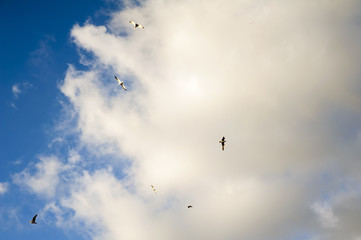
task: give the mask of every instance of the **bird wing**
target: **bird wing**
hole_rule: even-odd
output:
[[[37,215],[37,214],[33,217],[32,221],[35,222]]]
[[[131,20],[131,21],[128,22],[132,24],[135,25],[135,22]]]
[[[115,78],[120,85],[121,83],[121,82],[116,75]]]
[[[157,193],[153,185],[151,185],[152,188],[156,195],[156,193]]]
[[[120,84],[124,90],[127,90],[123,83]]]

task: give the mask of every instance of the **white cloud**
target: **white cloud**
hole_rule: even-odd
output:
[[[12,91],[14,98],[16,98],[17,99],[21,93],[22,94],[26,89],[27,91],[27,89],[32,87],[32,84],[31,84],[27,82],[21,82],[23,83],[18,83],[13,85],[12,87]],[[16,109],[17,109],[14,103],[12,103],[11,106],[15,108]]]
[[[81,162],[81,157],[79,153],[76,150],[72,149],[69,151],[68,162],[71,164],[75,164],[79,162],[80,160]]]
[[[21,92],[19,85],[20,84],[15,84],[14,86],[13,84],[12,91],[12,92],[15,98],[19,97],[18,96]]]
[[[318,202],[317,202],[312,205],[312,208],[316,214],[317,214],[320,221],[325,228],[334,228],[338,226],[339,219],[335,216],[330,205],[326,202],[322,204]]]
[[[60,137],[57,137],[53,139],[48,145],[49,148],[53,148],[51,147],[56,143],[60,143],[64,141],[64,139]]]
[[[90,68],[86,71],[81,71],[70,65],[60,89],[74,108],[66,116],[76,116],[76,133],[80,133],[78,148],[88,150],[84,156],[76,149],[68,155],[64,164],[53,158],[40,161],[34,176],[25,171],[22,178],[33,191],[57,197],[52,199],[47,210],[61,219],[68,218],[70,225],[77,226],[95,239],[240,239],[291,239],[301,231],[319,240],[333,232],[350,239],[361,234],[357,228],[335,228],[356,219],[345,207],[348,201],[357,202],[358,196],[332,202],[332,206],[319,204],[313,205],[313,209],[326,228],[315,226],[316,218],[309,206],[323,194],[332,195],[338,192],[341,184],[354,189],[360,182],[357,171],[361,167],[358,160],[360,153],[358,134],[361,128],[359,121],[351,122],[352,117],[360,117],[359,71],[361,33],[357,29],[359,2],[275,1],[171,1],[153,0],[116,12],[107,26],[75,25],[70,33],[77,47],[95,57],[81,60]],[[114,79],[114,74],[124,80],[130,91],[120,91]],[[145,25],[145,30],[136,31],[127,23],[131,18]],[[227,138],[226,150],[222,151],[218,142],[223,135]],[[321,175],[326,172],[332,173],[332,181],[323,182]],[[156,187],[158,194],[153,194],[150,184]],[[361,213],[360,209],[352,204],[355,213]],[[187,204],[194,205],[193,209],[186,209]],[[51,179],[51,184],[41,181]]]
[[[59,182],[59,175],[62,170],[62,165],[60,161],[54,156],[47,157],[45,156],[39,156],[39,162],[35,166],[35,171],[32,169],[26,169],[20,173],[14,175],[14,182],[19,185],[24,186],[30,189],[34,192],[40,195],[44,196],[48,198],[54,196],[57,186]]]
[[[356,239],[360,236],[361,232],[358,224],[360,219],[361,205],[360,207],[361,196],[360,191],[354,191],[358,188],[353,188],[347,187],[350,189],[348,190],[343,189],[339,191],[327,202],[322,203],[318,201],[319,202],[314,203],[312,207],[323,227],[323,231],[318,231],[320,239],[325,239],[336,240],[341,239],[346,236],[350,239]]]
[[[0,195],[6,193],[7,191],[8,183],[0,183]]]

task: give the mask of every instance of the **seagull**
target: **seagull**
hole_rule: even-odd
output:
[[[152,188],[155,194],[157,194],[157,193],[153,185],[151,185]]]
[[[37,224],[36,221],[37,214],[32,218],[32,220],[28,221],[32,224]]]
[[[221,141],[218,142],[221,143],[222,147],[222,151],[223,149],[224,151],[225,141],[226,143],[224,135]]]
[[[193,208],[190,204],[188,207],[189,208]]]
[[[121,81],[120,80],[116,75],[115,78],[117,81],[119,85],[121,85],[124,90],[127,90],[125,86],[124,87],[124,83],[125,82]]]
[[[141,25],[133,21],[129,21],[129,23],[133,24],[134,28],[137,29],[135,28],[140,28],[144,29],[145,28]]]

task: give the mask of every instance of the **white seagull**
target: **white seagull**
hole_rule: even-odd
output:
[[[140,28],[144,29],[145,28],[141,25],[133,21],[129,21],[129,23],[133,24],[134,28],[137,29],[135,28]]]
[[[153,185],[151,185],[152,188],[155,194],[157,194],[157,193]]]
[[[125,86],[124,87],[124,83],[125,82],[121,81],[120,80],[116,75],[115,78],[117,81],[119,85],[121,85],[124,90],[127,90]]]

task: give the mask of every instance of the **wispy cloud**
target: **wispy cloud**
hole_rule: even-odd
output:
[[[8,183],[0,183],[0,194],[3,194],[7,192]]]
[[[19,165],[23,162],[24,158],[24,156],[21,156],[19,157],[15,160],[11,162],[10,163],[10,164],[15,165]]]
[[[22,94],[25,91],[33,86],[33,85],[28,82],[23,82],[15,84],[12,87],[12,92],[15,99],[17,99],[21,93]]]
[[[14,86],[13,84],[12,91],[12,92],[15,98],[19,97],[18,96],[21,92],[19,85],[20,84],[15,84]]]
[[[12,102],[11,101],[10,106],[16,110],[18,110],[18,109],[14,102]]]
[[[45,35],[43,39],[38,43],[38,48],[30,53],[29,62],[33,65],[40,68],[45,69],[49,64],[49,63],[53,61],[52,57],[53,51],[51,47],[50,46],[51,43],[56,41],[55,37],[52,35]]]
[[[21,94],[22,94],[28,90],[28,89],[33,87],[33,85],[28,82],[24,81],[26,82],[17,83],[13,85],[11,90],[13,95],[14,101],[10,102],[9,105],[16,110],[18,110],[18,107],[16,106],[16,102]]]
[[[53,145],[57,143],[60,143],[64,141],[64,139],[60,137],[57,137],[53,139],[48,145],[49,148],[52,148]]]
[[[11,163],[14,165],[20,165],[22,162],[23,161],[19,159],[13,162]]]

